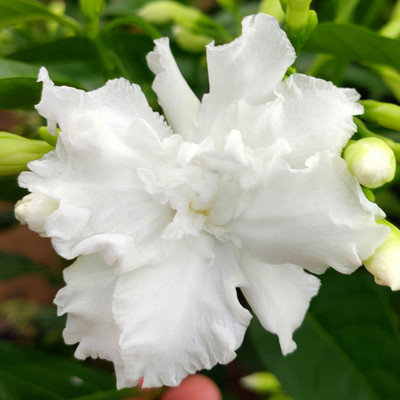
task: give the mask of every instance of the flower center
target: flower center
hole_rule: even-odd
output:
[[[226,138],[224,148],[216,149],[211,137],[199,144],[183,142],[173,162],[167,163],[159,167],[155,171],[141,170],[139,173],[147,191],[156,201],[163,205],[167,205],[175,211],[173,219],[163,232],[163,239],[180,239],[187,235],[197,236],[203,231],[213,235],[218,239],[223,241],[234,240],[225,225],[239,216],[247,206],[253,188],[257,183],[261,175],[261,162],[250,149],[245,147],[242,141],[240,132],[234,129]]]

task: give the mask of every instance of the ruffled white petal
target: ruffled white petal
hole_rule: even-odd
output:
[[[50,127],[54,128],[57,123],[65,135],[69,135],[71,143],[82,133],[95,127],[100,126],[117,134],[121,131],[125,132],[134,119],[140,118],[146,121],[161,139],[171,134],[170,130],[160,115],[151,110],[145,97],[138,85],[134,85],[122,78],[108,81],[104,87],[93,91],[87,92],[69,87],[57,86],[51,81],[45,68],[41,68],[38,81],[43,83],[42,99],[36,108],[40,114],[48,120]],[[82,146],[83,142],[79,140],[79,145]]]
[[[237,263],[237,256],[233,246],[220,244],[207,236],[202,236],[192,240],[173,241],[167,244],[163,262],[157,265],[150,265],[120,276],[117,283],[113,303],[113,311],[115,319],[122,332],[120,342],[123,360],[125,364],[125,380],[117,382],[119,387],[135,385],[140,377],[144,377],[143,387],[154,387],[164,385],[176,386],[189,374],[204,368],[210,368],[217,363],[227,363],[235,357],[235,351],[241,344],[245,330],[251,318],[250,313],[241,306],[237,298],[235,287],[244,285],[245,281]]]
[[[200,141],[207,135],[218,113],[234,101],[241,99],[251,104],[259,104],[271,100],[275,97],[273,93],[274,89],[283,77],[287,69],[295,61],[295,52],[286,35],[280,28],[276,19],[263,13],[246,17],[242,20],[242,35],[229,44],[214,47],[213,43],[207,46],[207,59],[210,88],[210,93],[203,98],[201,109],[198,122],[199,128],[195,140]]]
[[[155,251],[151,248],[153,237],[156,241],[172,218],[173,210],[154,201],[146,191],[138,173],[138,167],[148,168],[161,165],[171,158],[178,150],[180,142],[177,135],[171,136],[161,142],[149,124],[143,120],[137,119],[118,136],[106,128],[100,126],[86,132],[77,140],[91,142],[90,147],[71,145],[70,138],[61,134],[56,150],[47,154],[42,160],[29,163],[32,172],[21,173],[19,180],[20,185],[30,190],[52,198],[59,202],[59,208],[46,219],[46,235],[52,238],[53,245],[62,257],[70,259],[82,254],[100,253],[110,265],[118,259],[132,258],[132,251],[136,254],[146,248],[154,255]],[[130,268],[135,264],[128,260]]]
[[[158,101],[163,109],[169,124],[175,132],[181,134],[186,140],[190,139],[193,123],[197,116],[200,106],[200,101],[192,91],[183,77],[171,53],[168,38],[162,38],[155,41],[155,50],[147,55],[147,60],[149,67],[156,76],[152,87],[158,97]]]
[[[336,154],[340,154],[343,148],[357,129],[353,121],[353,115],[363,114],[363,107],[356,102],[359,98],[358,93],[353,89],[338,88],[330,82],[299,74],[294,74],[280,84],[276,89],[277,99],[266,109],[266,113],[263,117],[265,133],[276,138],[281,137],[285,138],[293,151],[285,157],[293,167],[304,167],[306,159],[321,150],[329,150]]]
[[[301,324],[308,309],[311,298],[316,295],[320,287],[320,283],[319,279],[307,273],[301,268],[297,266],[289,264],[279,265],[272,265],[260,262],[254,258],[248,253],[242,252],[240,263],[241,263],[242,270],[248,281],[247,286],[241,289],[251,307],[265,329],[278,335],[282,351],[284,355],[288,354],[296,349],[296,344],[292,338],[293,333]]]
[[[375,216],[382,217],[383,213],[376,205],[367,201],[354,177],[351,176],[343,159],[326,151],[309,160],[307,169],[291,169],[287,163],[279,157],[272,160],[259,187],[247,209],[236,222],[229,225],[232,231],[242,239],[243,248],[264,262],[275,264],[295,264],[320,274],[330,266],[343,273],[350,273],[362,264],[386,238],[388,234],[386,227],[376,225]]]
[[[67,344],[79,343],[75,353],[76,358],[83,359],[90,357],[95,358],[99,357],[114,362],[117,372],[121,373],[123,369],[119,343],[121,332],[115,322],[112,310],[112,298],[117,278],[113,268],[105,264],[101,257],[93,255],[79,257],[72,265],[64,270],[64,278],[67,285],[59,291],[55,299],[59,315],[68,314],[67,323],[63,333],[64,339]]]

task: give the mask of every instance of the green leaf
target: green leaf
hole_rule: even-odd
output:
[[[349,25],[330,23],[320,23],[317,27],[305,45],[304,50],[312,52],[317,52],[329,54],[346,61],[356,61],[362,63],[389,65],[396,68],[400,68],[400,40],[392,39],[383,37],[367,29],[355,26]]]
[[[30,108],[40,100],[41,85],[37,83],[38,68],[19,62],[4,59],[0,59],[0,109],[25,108]]]
[[[10,176],[0,176],[0,200],[13,202],[17,201],[27,194],[29,194],[27,190],[19,187],[17,181],[17,175],[12,175]]]
[[[121,34],[117,33],[115,34],[109,34],[105,36],[105,43],[114,53],[122,63],[125,71],[124,76],[132,82],[140,84],[142,86],[144,82],[150,85],[154,78],[154,76],[148,67],[145,61],[148,53],[154,49],[154,42],[147,36],[141,35]]]
[[[35,46],[7,55],[7,59],[21,61],[35,66],[37,76],[38,70],[41,66],[45,66],[49,71],[51,79],[80,88],[90,90],[98,87],[104,84],[104,79],[100,61],[98,54],[92,41],[83,37],[70,37]]]
[[[68,399],[92,395],[100,392],[112,390],[111,394],[115,393],[115,382],[112,374],[87,368],[77,361],[72,361],[26,347],[3,341],[0,345],[0,394],[2,389],[9,399],[25,400]],[[86,397],[93,400],[97,397]],[[120,398],[116,396],[108,399]],[[98,397],[100,399],[108,397]]]
[[[281,353],[276,337],[268,334],[257,322],[250,327],[250,334],[254,341],[260,357],[264,363],[280,380],[286,392],[297,400],[323,399],[328,400],[396,400],[400,398],[400,341],[397,321],[390,307],[386,293],[387,289],[375,285],[371,277],[363,270],[348,277],[329,270],[322,278],[322,286],[319,294],[313,301],[309,313],[302,326],[295,334],[294,338],[299,348],[295,352],[285,357]]]
[[[13,25],[35,20],[54,20],[64,25],[68,26],[77,32],[81,32],[82,30],[80,26],[76,21],[69,17],[55,14],[51,12],[48,8],[38,1],[30,0],[0,0],[0,27]]]

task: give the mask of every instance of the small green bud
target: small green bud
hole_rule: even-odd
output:
[[[172,32],[176,40],[180,47],[190,52],[202,52],[205,50],[205,46],[213,40],[211,37],[199,34],[194,33],[188,29],[185,28],[179,25],[175,25],[172,30]]]
[[[373,100],[365,100],[360,102],[364,108],[364,113],[361,118],[368,121],[376,123],[384,127],[400,131],[400,106],[394,104],[375,101]]]
[[[81,11],[85,19],[89,21],[94,21],[98,20],[105,7],[105,0],[79,0],[79,3]]]
[[[269,372],[257,372],[240,379],[240,385],[243,387],[256,393],[264,394],[268,394],[279,393],[283,390],[281,384],[273,374]]]
[[[262,0],[262,1],[259,8],[259,12],[274,16],[281,24],[284,21],[285,15],[280,2],[279,0]]]
[[[303,29],[307,25],[309,16],[309,11],[311,0],[287,0],[287,4],[286,15],[288,27],[289,25],[292,30],[299,30]]]
[[[228,41],[231,39],[230,35],[223,26],[215,21],[200,10],[174,1],[160,0],[162,1],[156,1],[146,4],[139,12],[139,16],[150,23],[159,24],[174,22],[176,24],[184,28],[202,36],[212,36],[214,39],[219,38]]]
[[[29,139],[6,132],[0,132],[0,175],[10,175],[15,174],[27,169],[27,163],[33,160],[38,159],[48,152],[54,147],[43,141]]]
[[[377,188],[393,180],[396,170],[396,162],[394,154],[391,148],[381,140],[377,138],[371,137],[358,140],[348,145],[344,151],[343,156],[347,163],[349,170],[363,186],[372,189]]]
[[[148,3],[139,11],[139,16],[148,21],[157,24],[161,24],[170,22],[174,21],[176,22],[180,20],[195,21],[202,17],[202,13],[200,10],[190,7],[184,5],[174,1],[162,0]]]
[[[368,260],[364,261],[364,265],[369,272],[375,277],[375,282],[379,285],[389,286],[393,291],[400,290],[400,232],[398,228],[386,221],[383,220],[378,222],[385,225],[390,228],[390,232],[389,236],[386,240],[375,252]]]
[[[317,14],[313,11],[309,9],[310,7],[311,0],[287,0],[286,9],[286,21],[285,28],[288,36],[297,53],[308,39],[318,24]]]

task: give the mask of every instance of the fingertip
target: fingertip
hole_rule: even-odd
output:
[[[222,396],[218,387],[211,379],[203,375],[198,374],[189,376],[177,387],[171,388],[163,395],[162,400],[222,400]]]

